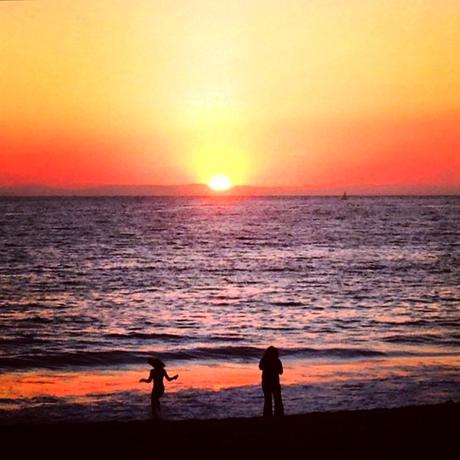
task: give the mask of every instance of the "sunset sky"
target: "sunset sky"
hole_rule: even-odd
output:
[[[352,187],[361,185],[420,184],[460,189],[460,2],[456,0],[296,0],[207,0],[129,1],[43,0],[39,1],[0,1],[0,185],[31,183],[57,186],[208,183],[213,175],[227,175],[233,183],[272,186]]]

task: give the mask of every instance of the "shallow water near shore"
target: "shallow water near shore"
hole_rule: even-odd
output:
[[[393,407],[460,400],[460,389],[458,373],[460,357],[439,356],[349,361],[343,362],[286,360],[282,379],[284,404],[288,414],[297,414],[315,411],[366,409],[380,407]],[[74,421],[133,420],[150,418],[149,399],[150,386],[138,382],[139,378],[146,376],[148,370],[132,366],[121,369],[57,371],[40,370],[4,373],[0,378],[0,424]],[[261,415],[263,397],[258,381],[260,377],[256,365],[218,362],[204,362],[200,363],[172,362],[171,372],[180,372],[179,380],[168,384],[166,393],[162,400],[162,419],[249,417]]]
[[[147,357],[154,354],[164,359],[172,372],[180,372],[181,379],[168,385],[163,404],[165,418],[251,416],[260,413],[261,399],[257,362],[266,345],[278,345],[286,370],[282,383],[288,413],[339,408],[380,407],[459,400],[460,312],[460,199],[456,197],[387,197],[377,198],[351,197],[347,202],[332,198],[94,198],[0,199],[0,424],[29,417],[40,420],[144,418],[148,416],[148,387],[136,382],[148,374]]]

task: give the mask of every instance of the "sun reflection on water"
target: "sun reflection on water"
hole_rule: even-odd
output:
[[[148,392],[150,387],[139,383],[139,379],[148,375],[148,367],[135,367],[131,366],[121,370],[104,370],[56,372],[50,371],[7,372],[0,375],[0,399],[9,400],[31,399],[37,397],[51,396],[55,398],[76,398],[81,402],[98,394],[113,394],[119,392]],[[412,369],[418,368],[422,365],[429,366],[435,365],[455,369],[460,368],[460,356],[441,356],[419,357],[361,360],[345,362],[335,361],[312,361],[284,360],[285,371],[281,379],[283,385],[297,385],[352,381],[356,379],[383,379],[389,375],[403,377],[409,375]],[[167,368],[172,373],[179,373],[180,377],[176,382],[167,383],[167,392],[175,392],[187,390],[202,390],[219,391],[224,389],[260,385],[260,372],[255,364],[239,363],[226,364],[221,362],[192,364],[184,362],[174,362]]]

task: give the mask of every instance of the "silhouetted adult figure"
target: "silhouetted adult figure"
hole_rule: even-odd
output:
[[[273,415],[272,410],[272,396],[274,400],[274,416],[280,416],[284,415],[284,409],[281,394],[281,388],[279,375],[283,374],[283,367],[279,357],[278,349],[270,345],[265,351],[259,363],[259,369],[262,370],[262,387],[264,395],[264,406],[263,413],[264,417],[270,417]]]
[[[154,358],[149,358],[147,362],[154,368],[150,372],[148,379],[140,379],[139,383],[142,382],[149,383],[153,381],[153,385],[151,395],[151,400],[152,416],[156,418],[160,415],[160,401],[159,401],[165,390],[163,379],[165,376],[168,381],[176,380],[178,378],[178,374],[170,378],[165,369],[165,364],[161,360]]]

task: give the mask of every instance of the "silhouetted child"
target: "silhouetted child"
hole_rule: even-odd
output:
[[[283,367],[279,357],[278,351],[275,347],[271,346],[266,349],[259,363],[259,369],[262,370],[262,387],[264,395],[264,406],[263,413],[264,417],[272,417],[272,395],[274,400],[274,416],[280,416],[284,415],[284,409],[281,394],[281,389],[279,375],[283,374]]]
[[[160,401],[159,401],[165,390],[163,379],[165,376],[168,381],[176,380],[178,378],[178,374],[170,378],[165,369],[165,364],[161,360],[153,358],[149,358],[148,362],[153,368],[150,372],[148,379],[140,379],[140,383],[141,382],[149,383],[153,381],[153,384],[151,396],[151,402],[152,414],[154,417],[158,417],[160,413]]]

